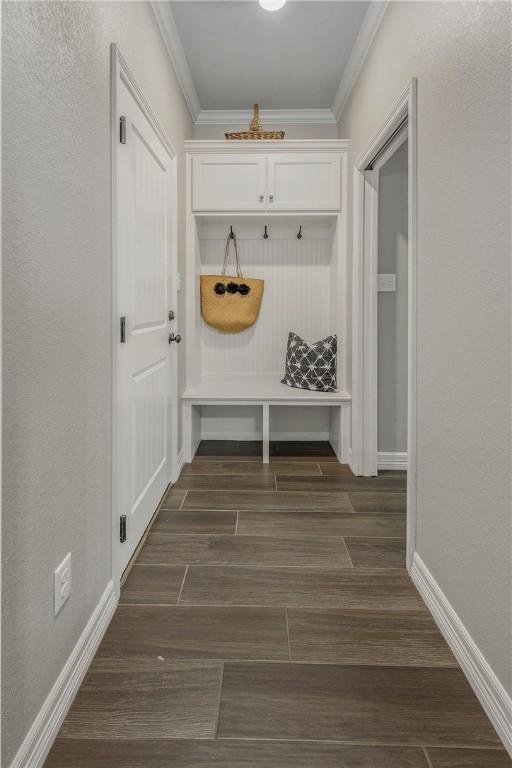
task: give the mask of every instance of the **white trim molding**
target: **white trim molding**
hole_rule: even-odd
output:
[[[177,482],[180,476],[184,466],[185,462],[185,457],[184,448],[181,448],[177,456],[176,466],[173,475],[172,482],[173,484]]]
[[[264,126],[292,124],[309,124],[336,125],[337,121],[331,109],[262,109],[259,114]],[[195,125],[248,126],[253,115],[252,110],[211,110],[200,110],[195,120]]]
[[[451,604],[420,556],[415,551],[411,572],[411,577],[432,615],[445,639],[456,657],[477,697],[508,752],[512,757],[512,699],[506,691]]]
[[[177,27],[169,2],[164,2],[153,0],[151,4],[174,70],[192,118],[194,122],[201,111],[200,103]]]
[[[407,470],[408,464],[408,459],[407,452],[387,452],[379,451],[377,457],[377,466],[378,470]]]
[[[361,70],[372,43],[386,11],[389,0],[374,0],[369,6],[362,23],[343,73],[340,84],[331,108],[335,119],[339,120]]]
[[[204,140],[185,140],[184,145],[185,151],[196,154],[200,153],[213,154],[221,153],[231,154],[235,149],[237,154],[252,154],[259,151],[263,151],[268,154],[275,152],[279,153],[288,152],[326,153],[331,152],[348,152],[350,142],[348,140],[330,139],[321,140],[313,139],[270,140],[263,142],[258,142],[243,140],[235,140],[231,141],[206,139]]]
[[[41,768],[69,709],[117,607],[117,594],[112,579],[107,586],[54,685],[29,730],[19,750],[9,768]]]
[[[354,164],[353,174],[352,347],[352,468],[356,475],[375,475],[378,469],[377,442],[377,249],[378,170],[372,170],[374,160],[395,138],[402,125],[406,125],[408,148],[408,375],[407,436],[407,568],[411,568],[416,535],[416,288],[417,176],[417,79],[412,78],[383,122],[380,129]]]

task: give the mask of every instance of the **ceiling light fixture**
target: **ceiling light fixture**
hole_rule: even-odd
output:
[[[268,11],[276,11],[282,8],[285,4],[286,0],[259,0],[259,3],[262,8]]]

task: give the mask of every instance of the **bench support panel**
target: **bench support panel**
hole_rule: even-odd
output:
[[[269,464],[269,453],[270,431],[270,408],[269,404],[263,404],[262,409],[262,425],[263,447],[263,464]]]

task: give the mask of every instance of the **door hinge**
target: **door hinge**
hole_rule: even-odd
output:
[[[123,316],[120,319],[120,342],[122,343],[126,343],[126,318],[127,317]]]
[[[120,543],[124,543],[126,542],[127,534],[127,522],[126,515],[121,515],[120,518]]]
[[[126,116],[121,116],[120,119],[120,143],[122,144],[126,144]]]

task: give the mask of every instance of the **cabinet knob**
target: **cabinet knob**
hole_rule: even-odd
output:
[[[269,194],[269,201],[272,202],[274,201],[274,196],[273,194]]]
[[[259,201],[262,202],[264,201],[264,196],[265,195],[261,194],[259,196]]]

